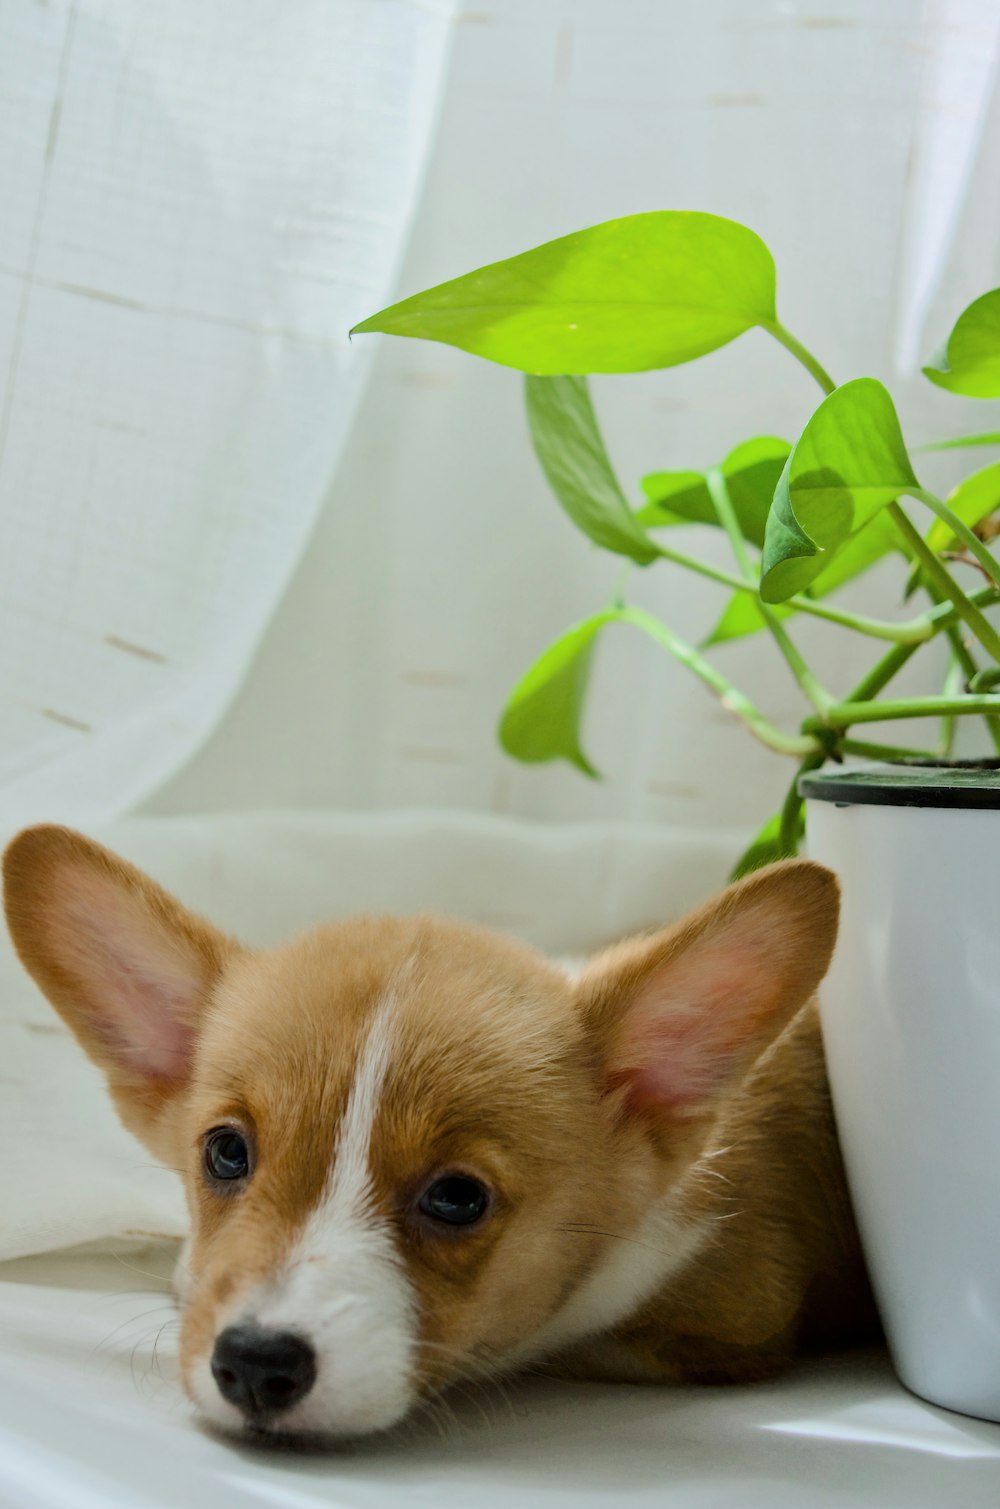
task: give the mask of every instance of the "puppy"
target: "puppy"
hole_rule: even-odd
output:
[[[852,1340],[870,1329],[874,1313],[838,1157],[813,998],[837,934],[837,881],[816,863],[790,862],[757,872],[670,929],[624,942],[592,959],[575,981],[530,948],[480,928],[437,918],[364,916],[310,932],[277,949],[249,950],[194,916],[133,867],[71,830],[42,825],[19,834],[4,856],[6,918],[22,962],[104,1074],[122,1121],[155,1155],[183,1173],[193,1230],[179,1285],[182,1320],[180,1360],[185,1387],[208,1420],[228,1429],[350,1437],[390,1427],[449,1384],[543,1364],[560,1375],[654,1381],[759,1379],[782,1367],[802,1346]]]

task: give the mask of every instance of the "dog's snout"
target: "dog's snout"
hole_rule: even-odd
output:
[[[220,1333],[215,1343],[211,1363],[211,1370],[221,1395],[251,1419],[265,1418],[290,1408],[308,1393],[316,1379],[316,1358],[312,1346],[292,1333],[265,1330],[254,1326],[230,1326]]]

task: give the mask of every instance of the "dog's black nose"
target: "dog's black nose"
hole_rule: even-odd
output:
[[[268,1416],[290,1408],[308,1393],[317,1377],[315,1352],[309,1344],[291,1333],[270,1331],[251,1326],[235,1326],[225,1329],[216,1339],[211,1362],[211,1370],[221,1394],[251,1419]]]

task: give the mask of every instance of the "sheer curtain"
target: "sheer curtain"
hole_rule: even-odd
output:
[[[0,1],[0,504],[0,824],[41,817],[96,821],[127,809],[173,771],[215,724],[244,672],[302,551],[343,446],[368,368],[370,351],[346,341],[351,321],[388,298],[430,143],[451,32],[453,0],[178,0],[155,6],[136,0]]]

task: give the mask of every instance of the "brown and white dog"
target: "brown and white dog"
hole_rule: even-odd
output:
[[[576,981],[530,948],[478,928],[433,917],[361,917],[316,930],[273,950],[246,949],[190,913],[135,868],[73,831],[45,825],[19,834],[4,856],[7,920],[22,961],[105,1075],[123,1123],[185,1180],[193,1231],[179,1286],[183,1383],[205,1416],[219,1426],[289,1434],[355,1435],[391,1426],[451,1383],[543,1363],[560,1374],[634,1380],[736,1381],[769,1375],[805,1344],[852,1340],[872,1324],[871,1300],[847,1199],[829,1103],[813,997],[835,944],[839,895],[833,875],[811,862],[790,862],[758,872],[670,929],[619,944],[590,961]]]

